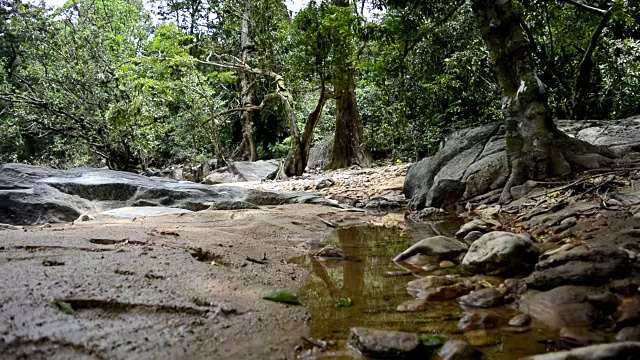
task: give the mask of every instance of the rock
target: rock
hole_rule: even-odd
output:
[[[330,244],[321,249],[321,250],[314,255],[316,257],[328,259],[338,259],[342,260],[347,258],[346,254],[341,249],[334,245]]]
[[[476,310],[474,311],[468,311],[463,313],[458,323],[459,328],[464,331],[468,331],[482,329],[495,329],[507,324],[510,318],[505,314],[494,311],[484,310]]]
[[[5,230],[23,230],[24,228],[20,226],[16,226],[8,224],[4,224],[0,223],[0,231]]]
[[[468,250],[468,245],[458,240],[444,236],[436,236],[421,240],[394,258],[395,262],[403,261],[417,254],[423,254],[434,257],[438,261],[449,260],[454,259],[464,252]]]
[[[315,186],[314,184],[316,190],[319,190],[333,186],[335,183],[335,181],[333,179],[329,178],[322,178],[317,180],[316,179]]]
[[[310,149],[309,154],[307,165],[307,169],[319,169],[323,168],[327,165],[329,160],[332,153],[333,143],[333,136],[329,136],[324,139],[320,141],[315,142]]]
[[[465,238],[469,233],[474,232],[478,232],[483,234],[489,231],[488,225],[485,220],[479,219],[475,219],[461,226],[461,228],[456,232],[455,236],[458,238]]]
[[[633,327],[627,327],[623,328],[617,333],[616,337],[616,341],[622,342],[627,341],[640,341],[640,326],[637,326]]]
[[[466,342],[461,340],[448,340],[443,346],[438,353],[443,360],[478,360],[482,358],[482,352],[473,347]]]
[[[73,222],[76,223],[90,221],[95,220],[95,217],[91,215],[85,214],[81,215]]]
[[[386,331],[360,327],[351,328],[348,344],[358,350],[363,354],[374,357],[388,357],[401,358],[417,356],[423,349],[421,340],[417,334],[397,331]]]
[[[102,212],[98,214],[99,217],[103,217],[105,216],[119,218],[127,218],[131,219],[140,217],[153,216],[159,216],[173,214],[182,214],[191,213],[192,211],[184,209],[164,207],[124,207],[115,209]]]
[[[521,185],[514,186],[510,188],[510,193],[512,197],[513,201],[521,198],[527,195],[528,194],[536,187],[537,183],[534,181],[528,180],[530,181],[528,181]]]
[[[483,329],[479,330],[474,330],[465,332],[465,336],[469,344],[473,346],[479,347],[496,345],[496,344],[500,343],[500,339],[494,334],[490,334],[486,330]]]
[[[471,231],[462,239],[468,243],[472,243],[476,240],[480,238],[484,233],[479,231]]]
[[[536,271],[524,280],[529,287],[543,290],[565,285],[584,285],[595,286],[608,283],[612,280],[627,275],[629,264],[629,256],[624,250],[616,249],[586,249],[581,246],[568,251],[560,252],[536,265]]]
[[[407,172],[403,192],[410,201],[410,209],[419,210],[427,206],[427,193],[441,180],[451,180],[463,182],[466,186],[462,199],[467,199],[503,187],[509,177],[509,167],[506,159],[504,127],[500,124],[490,124],[459,130],[447,136],[437,153],[412,165]],[[640,145],[640,121],[635,118],[610,121],[598,121],[590,120],[578,121],[560,120],[556,121],[559,129],[574,137],[593,143],[612,147],[621,154],[631,149],[638,149]],[[512,196],[519,197],[528,191],[527,187],[516,187]]]
[[[476,307],[487,308],[500,306],[504,304],[504,294],[500,290],[493,288],[485,288],[473,292],[467,295],[460,297],[458,301],[460,305],[472,307]]]
[[[207,184],[230,183],[237,182],[254,181],[258,181],[266,179],[266,177],[278,169],[278,161],[274,160],[260,160],[255,162],[241,161],[235,162],[228,164],[228,166],[215,170],[206,177],[204,181]]]
[[[443,261],[439,263],[439,267],[442,269],[446,269],[455,267],[456,265],[456,264],[450,261]]]
[[[429,207],[446,208],[450,205],[454,204],[457,201],[463,196],[466,189],[466,184],[459,180],[441,179],[434,184],[426,195],[425,206]]]
[[[616,328],[620,329],[621,328],[631,326],[636,326],[640,325],[640,300],[637,296],[632,298],[626,298],[621,301],[616,310]]]
[[[607,342],[605,337],[590,330],[585,328],[573,327],[565,327],[560,329],[559,334],[561,339],[572,344],[582,345],[581,346],[597,344]]]
[[[503,275],[508,276],[520,274],[528,274],[534,267],[538,259],[538,249],[530,238],[523,235],[505,232],[495,231],[484,235],[473,243],[470,247],[462,262],[470,271],[477,273],[485,273],[493,275]]]
[[[367,203],[364,208],[369,210],[376,209],[393,209],[398,208],[402,206],[400,202],[383,197],[378,196],[370,199]]]
[[[258,205],[244,201],[223,201],[218,203],[213,204],[207,209],[212,210],[229,210],[250,209],[259,209]]]
[[[523,313],[516,315],[509,320],[508,325],[510,326],[517,327],[521,327],[528,326],[531,322],[531,318],[528,314],[524,314]]]
[[[600,294],[607,291],[596,288],[579,286],[561,286],[545,292],[537,291],[530,291],[524,294],[517,303],[517,308],[522,312],[543,323],[549,327],[558,329],[564,327],[587,327],[605,318],[607,314],[594,306],[588,299],[595,294]]]
[[[451,286],[444,286],[422,290],[417,293],[416,298],[421,299],[428,301],[445,301],[452,300],[456,299],[461,296],[469,293],[468,289],[462,286],[458,285],[453,285]]]
[[[443,286],[448,286],[456,284],[458,280],[454,278],[443,276],[438,276],[430,275],[416,280],[410,281],[407,285],[407,292],[412,296],[417,297],[419,292],[425,290]]]
[[[587,346],[567,351],[563,351],[538,355],[527,357],[520,360],[602,360],[625,359],[636,359],[640,351],[640,342],[618,342],[620,343],[603,344]]]

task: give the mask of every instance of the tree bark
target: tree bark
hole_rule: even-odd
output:
[[[241,117],[242,131],[242,139],[240,148],[242,160],[257,161],[257,150],[253,130],[253,121],[254,115],[253,110],[250,109],[243,112]],[[249,2],[246,2],[241,21],[241,60],[243,64],[247,64],[251,63],[253,45],[250,38],[249,27]],[[254,91],[251,85],[251,73],[248,71],[242,71],[241,76],[240,86],[242,107],[254,107],[255,97]]]
[[[592,145],[570,137],[558,130],[548,114],[547,95],[546,87],[536,74],[535,62],[532,55],[535,49],[526,36],[521,24],[521,18],[511,0],[473,0],[473,11],[477,18],[483,40],[489,52],[502,92],[502,109],[506,122],[506,147],[510,176],[499,200],[504,203],[511,199],[510,188],[523,183],[529,179],[542,179],[555,175],[566,175],[576,168],[595,168],[609,163],[617,154],[606,148]]]
[[[328,168],[336,169],[356,165],[363,167],[369,167],[372,162],[371,156],[363,145],[363,128],[355,94],[355,69],[353,64],[344,67],[347,68],[334,83],[334,87],[336,95],[336,126],[332,153]],[[349,7],[349,0],[333,0],[334,5],[342,7]]]
[[[312,112],[308,114],[303,133],[301,134],[292,111],[290,113],[291,142],[288,154],[284,164],[284,171],[287,176],[301,176],[306,168],[308,162],[309,154],[315,128],[322,118],[322,111],[327,100],[336,97],[331,93],[327,93],[323,84],[316,108]]]

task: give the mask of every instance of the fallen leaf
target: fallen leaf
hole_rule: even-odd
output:
[[[292,294],[289,290],[283,289],[278,289],[271,292],[262,298],[264,299],[276,302],[291,304],[296,305],[302,305],[298,297],[298,296]]]
[[[347,297],[338,297],[336,300],[336,307],[349,307],[353,304],[353,300],[351,298]]]
[[[56,299],[52,301],[52,305],[54,306],[62,312],[69,315],[74,313],[74,310],[70,304],[64,301],[57,299]]]

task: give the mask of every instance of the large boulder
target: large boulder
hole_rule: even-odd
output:
[[[525,235],[499,231],[495,231],[483,235],[470,246],[469,250],[463,259],[462,264],[472,272],[494,275],[512,276],[531,273],[538,259],[539,253],[538,249],[532,240]]]
[[[141,175],[104,169],[90,169],[82,168],[66,170],[57,170],[22,164],[2,164],[0,168],[0,223],[24,225],[73,221],[83,214],[94,214],[128,206],[155,207],[162,206],[196,211],[207,209],[216,204],[243,201],[256,205],[266,205],[296,203],[309,203],[335,206],[337,202],[328,200],[317,194],[297,192],[275,193],[236,186],[212,186],[188,182],[180,182],[164,178],[145,177]]]
[[[409,168],[404,185],[404,194],[410,200],[410,206],[414,211],[429,207],[443,206],[438,201],[441,197],[429,195],[431,193],[442,193],[441,185],[443,180],[455,181],[463,184],[458,186],[457,190],[463,189],[461,200],[467,199],[503,187],[506,183],[509,173],[506,157],[505,132],[502,124],[490,124],[457,131],[447,136],[437,153],[414,164]],[[640,117],[610,121],[599,121],[589,120],[577,121],[560,120],[556,122],[559,128],[570,136],[599,145],[612,147],[622,153],[631,150],[640,151]]]
[[[212,172],[205,178],[204,182],[207,184],[213,184],[254,181],[258,181],[266,179],[271,174],[277,170],[279,164],[277,160],[261,160],[256,162],[241,161],[230,163],[228,166],[217,169]]]

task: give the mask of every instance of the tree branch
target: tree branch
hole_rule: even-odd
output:
[[[582,3],[577,1],[571,0],[560,0],[561,2],[566,3],[586,11],[596,15],[602,16],[606,16],[607,10],[605,10],[588,5]]]

